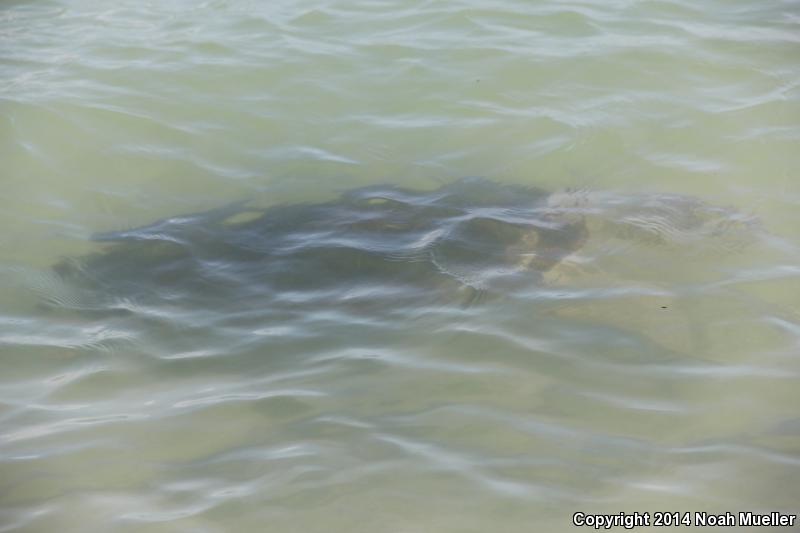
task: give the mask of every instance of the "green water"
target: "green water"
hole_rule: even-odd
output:
[[[56,0],[0,2],[0,404],[0,531],[76,531],[475,532],[571,531],[574,512],[796,512],[800,485],[800,179],[800,5],[795,1],[429,1],[121,2]],[[378,183],[429,191],[466,176],[586,195],[587,243],[537,282],[468,307],[395,305],[388,295],[373,316],[328,302],[291,319],[259,322],[196,305],[119,301],[134,311],[86,316],[67,308],[83,296],[53,273],[54,263],[98,251],[92,233],[126,229],[247,199],[263,207],[326,202],[346,190]],[[648,214],[655,201],[679,228],[686,197],[720,208],[719,216],[747,221],[732,241],[709,230],[659,240],[620,232],[619,227]]]

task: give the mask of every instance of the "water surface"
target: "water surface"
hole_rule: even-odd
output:
[[[120,2],[53,0],[4,2],[0,8],[0,362],[0,529],[26,531],[570,531],[573,512],[668,511],[797,511],[800,470],[800,360],[800,249],[800,185],[800,4],[794,1],[430,1]],[[473,303],[335,288],[336,298],[302,302],[262,306],[238,294],[193,292],[198,300],[170,302],[168,287],[150,299],[124,298],[124,283],[137,280],[135,254],[127,275],[101,295],[114,302],[106,314],[80,311],[89,295],[57,275],[52,266],[103,249],[90,235],[130,229],[246,199],[262,208],[331,202],[344,191],[378,184],[430,192],[467,175],[554,192],[578,189],[591,201],[576,204],[590,231],[586,242],[543,276]],[[686,208],[697,198],[726,232],[687,223]],[[232,259],[220,253],[221,274]]]

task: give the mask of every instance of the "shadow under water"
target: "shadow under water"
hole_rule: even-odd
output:
[[[529,284],[582,245],[586,238],[585,219],[572,208],[557,208],[548,203],[549,194],[541,189],[499,184],[481,179],[464,179],[432,191],[419,191],[390,186],[372,186],[344,192],[339,199],[323,203],[276,206],[259,210],[240,203],[207,212],[164,219],[142,228],[94,235],[93,240],[103,244],[104,249],[84,257],[64,259],[54,267],[60,277],[83,293],[74,306],[84,312],[105,314],[156,304],[219,309],[252,305],[263,307],[273,304],[284,309],[299,305],[350,304],[375,310],[392,308],[402,302],[469,305],[485,292],[519,283]]]

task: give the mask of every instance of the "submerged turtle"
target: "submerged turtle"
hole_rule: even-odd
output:
[[[478,294],[513,280],[534,281],[583,244],[587,235],[583,217],[572,208],[557,208],[547,201],[550,195],[542,189],[500,184],[481,179],[464,179],[429,192],[389,186],[373,186],[352,190],[329,202],[254,209],[241,204],[197,214],[165,219],[143,228],[95,235],[93,239],[105,245],[101,251],[76,259],[65,259],[54,267],[61,278],[93,294],[95,298],[82,298],[79,307],[89,311],[129,310],[154,303],[217,308],[221,306],[310,303],[373,300],[385,307],[404,299],[428,299],[456,293],[461,302],[471,303]]]
[[[593,246],[583,248],[590,258],[616,252],[612,242],[622,238],[629,246],[658,250],[657,263],[672,269],[679,257],[709,249],[742,247],[754,234],[755,220],[731,208],[713,206],[692,197],[673,195],[638,195],[573,191],[552,194],[537,188],[500,184],[485,179],[463,179],[430,192],[390,186],[372,186],[350,190],[329,202],[256,208],[239,203],[208,212],[165,219],[137,229],[94,235],[103,248],[87,256],[62,260],[54,269],[71,293],[66,297],[52,297],[56,306],[103,314],[114,311],[143,313],[158,317],[168,305],[171,312],[207,310],[230,317],[238,313],[279,314],[290,309],[300,312],[347,305],[383,311],[449,303],[472,304],[483,294],[504,293],[541,282],[549,271],[549,278],[563,279],[564,269],[553,268],[584,245],[591,231]],[[641,268],[632,262],[631,268],[654,273],[654,263]],[[642,257],[625,253],[622,258]]]

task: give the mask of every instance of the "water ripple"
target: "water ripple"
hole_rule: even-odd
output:
[[[797,2],[650,0],[536,2],[309,0],[256,3],[237,0],[155,3],[48,0],[4,2],[0,8],[0,158],[3,162],[0,249],[0,529],[130,531],[308,530],[481,531],[566,530],[576,509],[682,509],[795,509],[798,465],[798,231],[798,25]],[[463,183],[490,184],[471,195]]]

